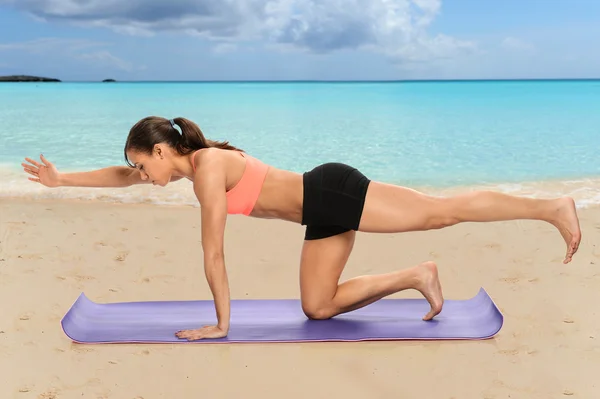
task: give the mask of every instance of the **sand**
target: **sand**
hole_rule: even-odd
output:
[[[195,208],[57,200],[30,201],[4,198],[0,202],[0,398],[283,398],[565,398],[600,398],[600,385],[597,381],[600,358],[600,318],[596,308],[600,282],[600,208],[579,210],[584,238],[573,263],[562,265],[565,247],[560,235],[550,225],[532,221],[464,224],[436,231],[391,235],[359,234],[343,279],[363,274],[386,272],[428,260],[437,261],[446,299],[466,299],[484,286],[505,315],[505,326],[494,339],[480,341],[463,341],[194,345],[162,344],[85,345],[72,343],[60,328],[60,319],[82,291],[95,301],[211,299],[202,266],[199,210]],[[233,298],[299,298],[298,269],[303,227],[286,222],[229,216],[226,234],[226,259]],[[419,293],[406,291],[392,297],[417,297]]]

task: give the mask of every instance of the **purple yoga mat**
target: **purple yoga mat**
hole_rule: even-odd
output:
[[[326,320],[310,320],[303,314],[299,300],[231,300],[230,331],[226,338],[189,341],[177,338],[174,334],[177,330],[197,328],[215,323],[215,312],[212,300],[130,302],[101,304],[93,302],[82,293],[61,321],[65,334],[75,342],[84,343],[204,343],[333,341],[478,339],[491,338],[502,328],[503,316],[485,290],[481,288],[477,295],[467,300],[446,300],[442,311],[433,321],[423,321],[422,317],[429,311],[429,304],[423,299],[384,299],[357,310]]]

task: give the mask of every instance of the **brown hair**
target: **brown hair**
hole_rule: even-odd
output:
[[[176,150],[179,155],[186,155],[196,150],[206,148],[212,147],[229,150],[244,151],[229,144],[229,141],[214,141],[205,138],[199,126],[192,121],[182,117],[178,117],[171,120],[156,116],[149,116],[140,120],[131,128],[126,141],[124,150],[125,160],[128,165],[133,166],[129,161],[127,155],[127,151],[132,150],[150,155],[153,151],[154,145],[164,142]],[[177,126],[181,129],[181,133],[174,127]],[[175,126],[171,125],[172,120]]]

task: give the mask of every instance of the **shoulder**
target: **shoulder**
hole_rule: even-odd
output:
[[[195,190],[197,195],[204,196],[208,192],[214,194],[220,191],[226,192],[227,170],[228,161],[225,154],[218,149],[211,148],[207,148],[198,151],[193,161],[196,169],[193,180]]]
[[[225,161],[223,154],[219,149],[213,148],[205,148],[197,151],[193,159],[194,165],[197,171],[201,171],[202,167],[209,166],[214,166],[219,164]]]
[[[203,174],[215,172],[215,169],[229,170],[233,173],[239,169],[245,167],[245,157],[249,157],[249,155],[244,153],[244,157],[240,156],[240,152],[236,150],[229,150],[217,148],[206,148],[198,151],[193,161],[197,173]]]
[[[244,152],[244,153],[237,150],[232,150],[216,148],[204,148],[197,151],[194,159],[194,163],[196,167],[209,163],[213,163],[226,162],[230,163],[243,162],[243,157],[239,155],[243,153],[244,157],[250,157],[250,155]]]
[[[193,163],[195,168],[194,181],[210,176],[225,174],[227,166],[227,159],[223,153],[219,149],[211,148],[198,150],[193,159]]]

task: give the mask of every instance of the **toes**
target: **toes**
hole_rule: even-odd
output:
[[[434,317],[440,312],[433,309],[431,311],[426,314],[423,318],[424,321],[428,321],[434,318]]]

